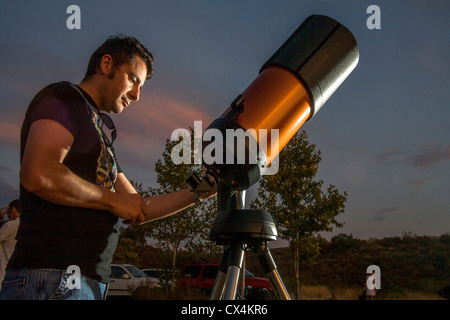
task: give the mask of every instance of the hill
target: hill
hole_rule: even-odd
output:
[[[376,299],[413,299],[439,299],[438,290],[450,284],[450,234],[446,233],[438,237],[432,236],[418,236],[410,233],[406,233],[399,237],[390,237],[379,239],[359,240],[350,235],[340,234],[329,240],[320,238],[320,253],[314,265],[302,265],[300,272],[301,283],[304,288],[309,287],[322,288],[321,297],[328,296],[331,291],[348,290],[352,291],[345,298],[352,299],[357,299],[365,284],[367,267],[371,265],[377,265],[381,272],[381,289],[377,294]],[[114,263],[131,263],[142,268],[160,268],[167,269],[170,265],[170,254],[158,248],[147,245],[141,247],[133,248],[122,243],[115,255]],[[295,279],[291,248],[280,248],[271,250],[274,259],[284,283],[289,292],[295,292]],[[221,254],[191,253],[180,249],[177,256],[177,270],[187,263],[220,263]],[[258,276],[266,276],[256,256],[249,252],[245,258],[246,268]],[[342,298],[336,294],[338,299]]]
[[[381,272],[381,289],[376,297],[382,299],[403,299],[408,297],[408,292],[420,292],[437,296],[437,291],[441,288],[450,284],[450,234],[446,233],[439,237],[425,236],[419,236],[408,233],[398,237],[392,237],[380,239],[359,240],[350,235],[341,234],[328,241],[321,239],[321,253],[314,265],[303,266],[301,270],[301,283],[306,286],[321,285],[334,290],[341,288],[354,288],[362,291],[366,278],[366,270],[369,265],[378,265]],[[289,248],[271,250],[279,271],[289,291],[294,291],[295,279],[293,268],[292,256]],[[250,255],[246,260],[247,268],[253,272],[262,275],[263,272],[256,259]]]

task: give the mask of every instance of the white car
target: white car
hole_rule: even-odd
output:
[[[143,272],[138,268],[132,265],[126,264],[111,264],[111,273],[109,286],[107,295],[108,297],[115,296],[131,296],[136,288],[144,286],[148,286],[153,288],[160,287],[159,279],[152,277],[150,277]]]

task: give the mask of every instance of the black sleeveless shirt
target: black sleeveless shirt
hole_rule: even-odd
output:
[[[21,213],[21,221],[17,235],[17,242],[15,250],[6,269],[37,268],[66,269],[71,265],[77,265],[83,275],[105,283],[109,282],[110,266],[118,241],[118,218],[108,211],[58,205],[29,192],[21,184],[20,189]],[[98,108],[92,98],[80,88],[68,82],[59,82],[48,86],[39,92],[30,103],[22,126],[21,137],[21,160],[32,123],[40,119],[50,119],[58,122],[72,133],[74,141],[63,163],[74,173],[85,180],[105,187],[114,192],[114,183],[120,170],[113,149],[105,141],[102,129],[102,121],[99,117]]]

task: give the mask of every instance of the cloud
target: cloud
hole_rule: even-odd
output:
[[[450,145],[444,146],[432,143],[426,145],[422,147],[416,151],[411,151],[395,150],[383,153],[380,154],[376,157],[378,161],[383,162],[391,161],[397,158],[400,158],[407,164],[417,168],[427,168],[432,167],[444,161],[450,160]]]
[[[203,112],[199,111],[201,108],[174,99],[166,95],[152,95],[148,94],[142,94],[139,103],[131,104],[130,109],[126,109],[123,113],[114,117],[114,121],[118,130],[117,151],[120,163],[129,166],[145,168],[153,167],[154,163],[161,155],[164,148],[165,140],[170,139],[173,131],[180,128],[187,129],[194,126],[194,121],[203,121],[203,131],[212,121],[212,116]]]
[[[171,132],[176,129],[181,128],[187,128],[194,125],[194,121],[204,121],[208,126],[212,119],[210,115],[200,111],[198,107],[190,105],[184,102],[175,100],[167,96],[156,96],[147,94],[142,96],[139,104],[130,110],[126,110],[124,114],[126,119],[128,117],[131,127],[137,124],[145,125],[149,130],[159,127]],[[127,129],[131,129],[129,126]]]
[[[386,219],[388,214],[389,214],[398,210],[398,208],[396,207],[387,207],[379,211],[374,214],[374,220],[377,221],[381,221]]]
[[[426,177],[428,178],[418,179],[408,179],[407,182],[408,185],[419,186],[419,187],[423,185],[423,184],[427,182],[436,179],[433,177]]]
[[[415,167],[424,168],[431,167],[439,163],[450,159],[450,145],[445,147],[436,145],[427,145],[421,149],[419,153],[409,158],[408,161],[411,165]]]
[[[381,162],[384,162],[396,157],[401,156],[406,153],[405,151],[395,150],[396,151],[392,151],[379,154],[376,158]]]
[[[21,125],[11,122],[0,121],[0,143],[6,143],[7,145],[18,146],[20,143],[20,137]]]

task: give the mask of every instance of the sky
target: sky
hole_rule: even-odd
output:
[[[28,104],[39,90],[51,83],[65,80],[78,84],[84,75],[90,55],[108,36],[120,33],[137,37],[154,55],[154,77],[145,83],[139,101],[131,104],[121,115],[112,115],[118,131],[115,147],[122,168],[129,179],[142,182],[144,186],[157,186],[154,165],[164,149],[164,143],[175,129],[192,127],[195,121],[203,121],[205,127],[224,112],[229,105],[257,76],[262,65],[310,14],[324,14],[339,21],[353,33],[358,43],[360,56],[358,66],[312,119],[301,127],[323,155],[316,177],[348,194],[345,212],[339,219],[345,226],[323,235],[328,238],[341,232],[362,239],[400,236],[405,232],[437,236],[450,231],[450,64],[448,60],[450,53],[450,1],[400,0],[396,1],[332,0],[276,0],[218,1],[214,0],[96,1],[35,1],[1,0],[0,8],[0,207],[4,206],[19,195],[19,149],[20,129]],[[71,4],[80,7],[80,29],[69,29],[66,23],[73,13],[66,10]],[[366,9],[375,3],[380,9],[380,29],[369,29],[366,23],[373,13]],[[247,203],[256,195],[258,184],[247,191]]]

